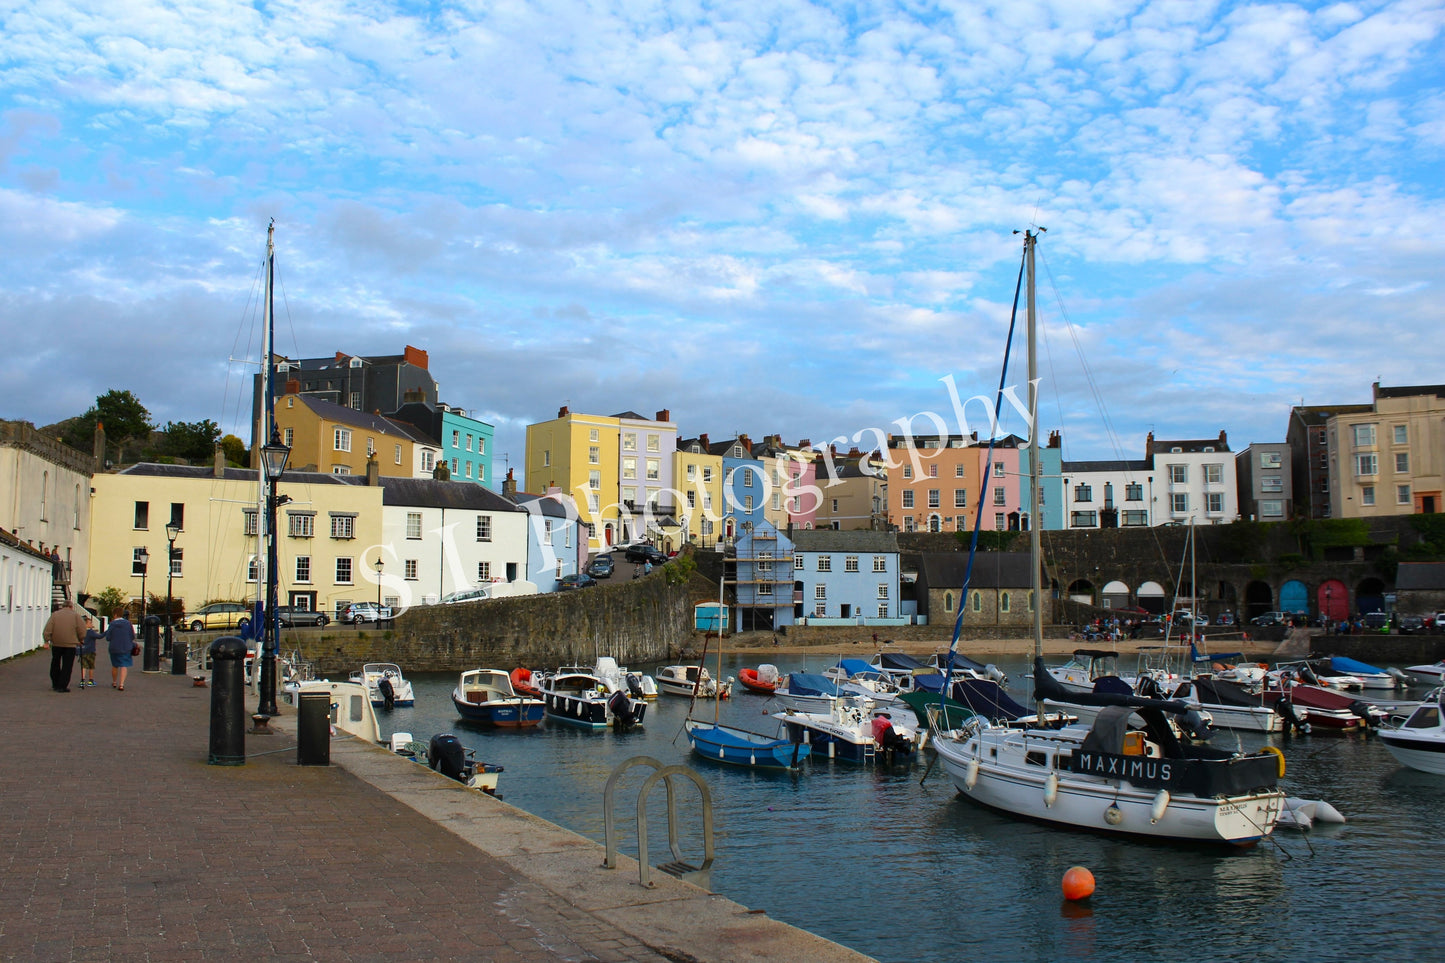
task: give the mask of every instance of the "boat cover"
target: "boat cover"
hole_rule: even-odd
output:
[[[902,653],[885,652],[878,655],[878,666],[884,669],[900,671],[911,671],[924,667],[922,662],[912,656]]]
[[[1226,706],[1245,707],[1261,707],[1264,701],[1243,687],[1227,680],[1222,680],[1200,675],[1192,680],[1196,696],[1201,703]]]
[[[864,673],[871,673],[875,672],[875,667],[862,659],[852,658],[844,658],[838,663],[838,667],[843,669],[849,677]]]
[[[1011,721],[1031,713],[1028,709],[1016,701],[996,683],[990,680],[960,679],[955,681],[950,696],[976,713],[990,719],[1003,719]]]
[[[1338,672],[1348,675],[1381,675],[1385,673],[1383,669],[1343,656],[1332,656],[1330,662],[1332,669]]]
[[[1135,694],[1133,688],[1121,678],[1117,676],[1110,675],[1097,678],[1094,683],[1093,692],[1097,694],[1108,693],[1127,696]]]
[[[1182,701],[1153,699],[1139,696],[1096,691],[1088,693],[1073,692],[1067,689],[1050,675],[1042,659],[1036,657],[1034,667],[1034,695],[1035,699],[1089,706],[1112,706],[1138,709],[1153,709],[1176,716],[1180,724],[1195,737],[1201,739],[1208,739],[1208,726],[1196,708]]]
[[[796,695],[810,695],[845,696],[853,694],[842,689],[839,684],[819,674],[794,672],[789,675],[787,689],[789,694]]]

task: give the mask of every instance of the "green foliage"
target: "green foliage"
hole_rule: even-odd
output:
[[[118,587],[108,586],[97,593],[91,595],[88,600],[88,606],[102,616],[109,618],[114,610],[125,605],[127,599],[125,594]]]
[[[232,434],[228,434],[221,438],[222,450],[228,464],[241,467],[247,466],[249,462],[247,447],[242,439]]]
[[[980,551],[991,552],[1008,552],[1014,544],[1024,533],[1017,531],[979,531],[978,547]],[[968,537],[971,541],[971,532]]]
[[[1413,514],[1409,517],[1410,525],[1420,534],[1420,541],[1415,545],[1407,547],[1406,552],[1414,558],[1438,558],[1445,555],[1445,514]]]
[[[671,585],[682,585],[687,583],[696,569],[696,563],[691,553],[681,554],[663,567],[667,583]]]
[[[193,464],[205,463],[211,459],[215,444],[220,438],[220,427],[213,421],[207,419],[194,423],[168,422],[163,430],[159,449],[162,454],[184,459]]]
[[[117,458],[121,460],[128,444],[147,439],[152,428],[149,412],[130,391],[113,389],[97,397],[95,404],[83,414],[68,423],[63,435],[64,442],[81,451],[90,451],[93,446],[94,434],[97,422],[104,425],[108,447],[113,445]]]
[[[1268,530],[1264,524],[1252,521],[1237,521],[1229,525],[1218,526],[1218,530],[1210,533],[1222,558],[1240,562],[1252,562],[1261,560],[1265,557],[1268,541]]]

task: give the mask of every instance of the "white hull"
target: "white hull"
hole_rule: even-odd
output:
[[[1285,719],[1269,707],[1243,707],[1201,703],[1191,700],[1187,700],[1209,716],[1212,727],[1261,733],[1282,733]]]
[[[1284,807],[1284,793],[1267,791],[1229,797],[1172,796],[1160,809],[1161,791],[1135,788],[1123,780],[1073,773],[1043,766],[1026,765],[1022,762],[1026,749],[1045,752],[1048,757],[1077,748],[1082,730],[1037,733],[1017,730],[984,729],[965,738],[939,737],[933,745],[957,791],[978,803],[994,809],[1075,828],[1166,840],[1253,844],[1271,833]],[[1049,779],[1057,778],[1057,786],[1049,793]],[[1110,810],[1117,810],[1118,818],[1110,821]],[[998,748],[997,758],[989,749]]]
[[[1440,662],[1432,665],[1420,665],[1408,667],[1404,671],[1419,683],[1426,685],[1439,685],[1445,681],[1445,662]]]
[[[1436,749],[1413,748],[1408,741],[1391,734],[1382,734],[1381,737],[1392,756],[1404,766],[1424,772],[1445,775],[1445,754],[1440,747],[1445,746],[1445,742],[1436,740]]]

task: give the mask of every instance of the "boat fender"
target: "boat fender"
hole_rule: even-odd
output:
[[[1274,755],[1277,760],[1278,777],[1283,778],[1286,772],[1286,761],[1283,752],[1278,747],[1270,746],[1263,746],[1259,751],[1261,755]]]
[[[395,690],[390,679],[384,676],[377,683],[378,690],[382,697],[383,707],[387,710],[392,710],[395,706]]]
[[[965,776],[965,787],[971,791],[977,782],[980,766],[978,758],[975,758],[970,760],[967,766]]]
[[[1107,824],[1111,826],[1117,826],[1122,822],[1123,816],[1123,812],[1116,804],[1112,804],[1104,811],[1104,819]]]
[[[1151,816],[1151,824],[1157,824],[1164,814],[1167,809],[1171,799],[1170,793],[1165,789],[1161,789],[1155,796],[1152,803],[1150,812]]]
[[[1044,785],[1044,801],[1047,808],[1052,808],[1057,798],[1059,779],[1057,773],[1051,772],[1047,778]]]

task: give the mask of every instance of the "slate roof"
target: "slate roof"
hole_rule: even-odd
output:
[[[1445,385],[1426,385],[1417,386],[1378,387],[1375,391],[1376,398],[1395,398],[1432,395],[1436,397],[1445,397]]]
[[[1149,460],[1096,460],[1094,461],[1062,461],[1062,469],[1063,473],[1078,472],[1138,471],[1147,471],[1152,470]]]
[[[1295,406],[1292,410],[1292,416],[1306,426],[1324,426],[1330,417],[1341,414],[1352,414],[1369,411],[1374,406],[1366,404],[1347,404],[1330,406]]]
[[[1026,589],[1030,587],[1030,557],[1028,553],[977,552],[970,582],[971,588],[1010,589]],[[931,589],[958,588],[962,586],[968,559],[968,552],[946,552],[942,553],[927,553],[920,556],[920,579]]]
[[[576,517],[575,511],[569,511],[568,507],[559,499],[553,496],[518,492],[515,497],[517,505],[523,510],[549,517],[557,517],[561,518]],[[529,509],[525,506],[534,503],[538,504],[537,509]]]
[[[899,552],[896,533],[866,530],[793,529],[788,535],[793,544],[795,552],[808,553],[854,552],[879,554]]]
[[[513,512],[521,510],[516,504],[484,486],[475,483],[381,476],[379,481],[383,491],[383,505],[450,509],[485,512]]]
[[[303,394],[296,396],[322,419],[384,434],[400,435],[417,443],[437,448],[437,443],[429,439],[424,432],[407,423],[325,401],[315,397]]]
[[[117,474],[152,477],[214,479],[214,472],[212,466],[188,466],[152,463],[139,463],[120,470]],[[309,484],[352,485],[365,483],[365,475],[344,476],[318,472],[301,472],[288,469],[282,477],[282,483]],[[223,480],[259,484],[258,470],[227,467],[223,473]]]

